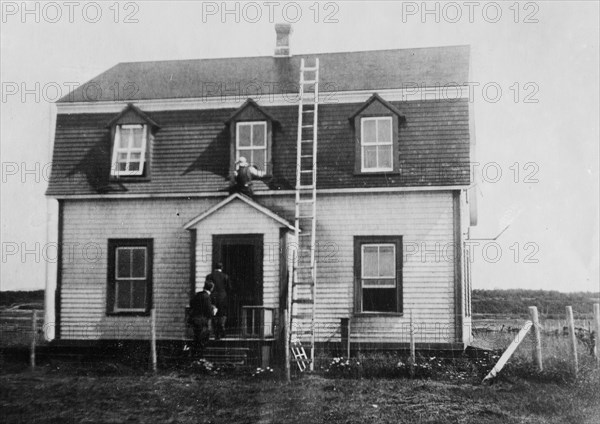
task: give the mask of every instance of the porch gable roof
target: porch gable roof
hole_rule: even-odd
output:
[[[253,208],[292,231],[296,228],[292,224],[269,209],[255,202],[247,196],[238,193],[234,193],[222,201],[210,208],[187,223],[184,227],[187,230],[191,229],[204,219],[221,209],[236,199],[240,200],[249,206]]]

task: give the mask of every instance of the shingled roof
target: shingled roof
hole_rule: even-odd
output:
[[[119,63],[60,99],[57,103],[113,101],[115,82],[121,88],[118,101],[220,97],[226,95],[244,95],[249,98],[254,94],[273,94],[296,93],[301,57],[312,63],[317,56],[321,60],[320,75],[320,91],[354,91],[391,89],[412,87],[416,84],[429,87],[439,85],[468,83],[469,61],[469,46],[441,47],[300,55],[287,58],[277,58],[270,56],[234,58]]]

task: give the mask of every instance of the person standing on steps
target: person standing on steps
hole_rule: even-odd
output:
[[[214,314],[215,308],[211,302],[211,294],[214,288],[214,283],[211,281],[206,281],[203,290],[195,294],[190,301],[190,306],[189,321],[193,328],[194,336],[194,341],[192,347],[192,357],[199,357],[203,355],[210,336],[209,323]]]
[[[229,276],[223,272],[223,263],[217,263],[213,272],[207,275],[206,280],[214,282],[214,289],[211,296],[213,304],[216,306],[217,310],[215,317],[213,318],[215,337],[217,340],[226,336],[225,327],[227,319],[227,297],[232,288]]]

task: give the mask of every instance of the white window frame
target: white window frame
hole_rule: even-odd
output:
[[[236,122],[236,162],[242,154],[240,154],[240,149],[245,151],[252,150],[264,150],[264,169],[261,169],[261,171],[267,172],[268,156],[267,158],[268,152],[267,146],[268,142],[268,136],[267,131],[268,127],[266,121],[246,121],[242,122]],[[253,146],[253,127],[259,125],[264,126],[264,146]],[[250,126],[250,131],[251,137],[250,142],[250,146],[240,146],[240,142],[239,138],[240,130],[239,132],[241,126]],[[248,161],[248,165],[253,165],[252,161],[250,157],[245,156]]]
[[[111,170],[111,176],[117,177],[124,176],[142,176],[144,173],[144,166],[146,163],[147,147],[147,126],[140,124],[125,124],[123,125],[117,125],[115,129],[115,133],[113,145],[113,150]],[[134,137],[130,136],[127,147],[120,147],[121,135],[121,129],[132,129],[134,128],[142,128],[142,145],[138,148],[132,146]],[[131,162],[131,153],[140,153],[139,168],[138,170],[129,170]],[[124,171],[119,170],[118,159],[120,153],[127,153],[126,168]]]
[[[115,249],[115,259],[114,277],[115,281],[114,294],[114,303],[113,312],[145,312],[147,308],[147,305],[141,308],[119,308],[119,301],[118,297],[119,291],[119,282],[142,281],[146,282],[145,287],[144,303],[147,303],[148,287],[147,281],[148,277],[148,246],[117,246]],[[135,250],[140,249],[144,250],[144,277],[137,277],[119,278],[118,273],[119,255],[119,251],[124,250]],[[130,286],[130,299],[133,299],[133,283]],[[129,254],[132,261],[133,259],[133,254]]]
[[[396,289],[398,285],[397,279],[396,260],[396,245],[393,243],[365,243],[361,245],[361,287],[364,289],[389,289],[391,288]],[[382,247],[392,247],[393,251],[393,265],[394,269],[392,274],[388,276],[365,276],[365,264],[364,260],[365,248],[369,248],[378,247],[378,264],[377,268],[379,272],[379,249]],[[369,280],[369,279],[373,280],[390,279],[394,280],[393,284],[389,284],[373,286],[364,286],[364,280]]]
[[[389,116],[380,116],[376,117],[365,117],[361,118],[361,172],[384,172],[393,171],[394,167],[394,160],[393,119]],[[374,146],[390,146],[390,167],[365,167],[365,147],[372,147]],[[390,133],[389,142],[380,142],[377,140],[378,134],[377,125],[378,127],[377,121],[382,121],[384,120],[389,121]],[[376,129],[375,134],[376,140],[373,142],[365,143],[364,130],[366,121],[376,121]],[[379,151],[377,148],[377,164],[379,164]]]

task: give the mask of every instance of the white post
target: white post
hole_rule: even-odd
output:
[[[33,370],[35,367],[35,351],[36,347],[37,325],[37,310],[33,310],[32,313],[32,324],[31,322],[32,333],[30,351],[30,365]]]
[[[291,381],[290,352],[290,338],[289,321],[288,317],[290,312],[287,309],[283,311],[284,334],[285,366],[286,380],[288,383]]]
[[[415,345],[414,336],[413,319],[412,308],[410,311],[409,323],[410,329],[410,356],[409,360],[410,372],[411,378],[414,374],[414,366],[416,362],[416,358]]]
[[[156,311],[153,307],[151,310],[151,359],[152,369],[155,373],[157,370],[157,362],[156,339]]]
[[[595,334],[595,355],[598,367],[600,367],[600,303],[594,303],[594,312]]]
[[[575,332],[573,313],[571,306],[566,306],[567,323],[569,332],[569,336],[571,347],[571,355],[573,363],[573,367],[574,375],[577,376],[578,370],[577,346],[577,342]]]
[[[542,354],[541,334],[537,308],[538,307],[532,306],[528,308],[533,326],[533,331],[535,342],[533,350],[533,357],[539,371],[543,371]]]
[[[495,377],[500,371],[517,348],[521,342],[524,338],[531,327],[533,325],[531,321],[527,321],[521,329],[515,338],[506,350],[502,355],[494,367],[483,380],[484,382],[489,379]]]

